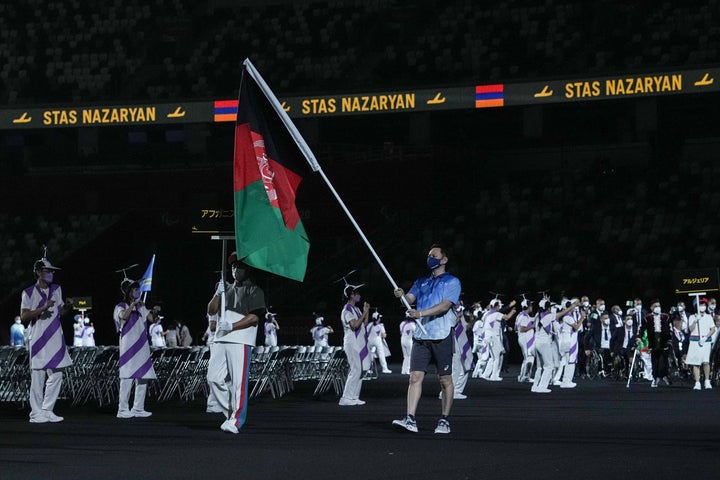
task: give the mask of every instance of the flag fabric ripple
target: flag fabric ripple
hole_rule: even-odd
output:
[[[291,135],[254,79],[244,69],[240,88],[235,135],[234,160],[234,196],[236,247],[238,258],[251,266],[299,281],[304,279],[309,248],[309,241],[295,203],[297,190],[303,178],[311,169]]]

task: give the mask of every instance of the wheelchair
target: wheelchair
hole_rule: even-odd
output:
[[[690,369],[679,360],[673,348],[670,348],[668,355],[668,377],[672,380],[673,379],[684,380],[690,379],[691,375]]]
[[[639,351],[629,349],[627,358],[625,355],[615,355],[613,358],[613,362],[611,372],[611,377],[613,380],[620,381],[626,380],[630,377],[633,381],[637,381],[641,379],[641,373],[644,372],[644,368],[645,364]],[[635,360],[632,372],[629,371],[633,360],[633,356],[635,356]]]
[[[605,377],[604,364],[603,358],[597,350],[593,349],[587,357],[586,362],[586,377],[591,380]]]

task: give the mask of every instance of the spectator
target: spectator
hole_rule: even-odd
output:
[[[16,316],[13,324],[10,329],[10,336],[11,338],[10,345],[17,346],[23,346],[25,338],[24,339],[25,329],[20,316]]]

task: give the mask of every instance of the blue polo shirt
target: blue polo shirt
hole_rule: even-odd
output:
[[[408,293],[415,296],[417,310],[425,310],[435,306],[444,300],[449,300],[454,306],[458,302],[461,291],[461,283],[457,277],[446,272],[436,277],[432,276],[416,280]],[[423,333],[421,329],[415,329],[414,338],[421,340],[439,340],[447,337],[457,322],[457,318],[452,306],[444,315],[432,316],[425,316],[418,320],[428,333]]]

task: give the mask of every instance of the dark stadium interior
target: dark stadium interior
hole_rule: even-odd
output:
[[[635,295],[671,298],[670,273],[676,269],[718,265],[718,253],[710,242],[720,230],[711,213],[720,202],[714,183],[720,126],[714,120],[719,96],[709,93],[495,109],[383,114],[299,119],[295,122],[397,282],[404,285],[422,271],[424,250],[436,239],[453,248],[453,269],[462,279],[467,300],[485,300],[490,290],[511,294],[547,290],[606,296],[618,302]],[[278,95],[531,80],[551,77],[664,71],[709,66],[719,59],[715,2],[652,3],[504,2],[490,6],[471,2],[313,2],[195,2],[177,1],[105,5],[94,11],[75,2],[2,3],[2,90],[6,106],[67,105],[235,97],[242,58],[251,57]],[[219,245],[189,233],[199,209],[231,206],[231,154],[233,129],[227,124],[168,125],[5,130],[0,155],[2,174],[2,242],[7,246],[1,269],[3,324],[7,326],[17,308],[18,289],[32,281],[30,266],[46,243],[51,258],[65,268],[60,277],[67,295],[92,295],[100,339],[118,293],[116,268],[158,255],[157,281],[151,296],[199,331],[204,327],[204,304],[217,276]],[[298,201],[312,242],[307,278],[301,285],[270,275],[258,275],[279,315],[309,324],[313,310],[332,315],[340,303],[333,280],[354,267],[368,284],[367,299],[391,315],[399,315],[386,279],[320,179],[310,176],[302,183]]]
[[[688,296],[674,294],[673,271],[720,266],[719,178],[720,174],[720,94],[715,90],[702,94],[640,95],[626,98],[490,108],[297,118],[294,122],[397,283],[406,289],[425,269],[424,258],[431,243],[440,242],[451,248],[450,270],[462,280],[465,303],[493,298],[489,291],[537,296],[540,291],[605,298],[609,306],[635,297],[660,299],[668,305]],[[644,74],[716,68],[720,65],[720,2],[714,0],[662,1],[545,1],[266,0],[172,0],[92,2],[93,7],[77,0],[0,1],[0,115],[28,108],[133,104],[236,99],[243,59],[250,58],[279,97],[385,91]],[[92,296],[97,344],[117,344],[111,310],[120,297],[121,266],[139,263],[128,275],[139,278],[153,253],[157,255],[150,302],[162,301],[167,318],[185,321],[197,341],[206,327],[205,311],[222,264],[220,243],[191,230],[202,223],[201,209],[232,209],[232,122],[11,129],[0,130],[0,290],[0,344],[8,345],[10,324],[19,311],[21,289],[34,282],[32,266],[46,244],[65,296]],[[297,204],[311,243],[306,279],[302,284],[264,272],[255,273],[283,328],[280,341],[289,345],[307,344],[314,311],[337,327],[342,303],[339,277],[354,268],[365,299],[382,311],[393,333],[405,311],[392,295],[392,287],[319,175],[308,175],[300,187]],[[383,441],[372,428],[362,434],[368,443]],[[396,384],[392,404],[400,409],[403,393]],[[370,388],[380,399],[386,396],[381,384]],[[63,330],[70,341],[72,319],[67,319]],[[617,394],[602,394],[609,405],[617,401]],[[612,442],[612,430],[606,428],[601,441]],[[343,343],[338,327],[330,344]],[[287,408],[261,404],[268,413]],[[2,416],[22,417],[5,406]],[[576,413],[573,421],[580,427],[586,419]],[[262,448],[272,448],[272,438],[263,438]],[[399,352],[399,339],[392,338],[389,346]],[[455,478],[475,478],[459,469]],[[629,412],[625,428],[636,426]],[[517,448],[508,437],[504,450]],[[316,402],[310,415],[321,416]],[[462,445],[470,453],[477,444]]]

